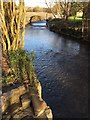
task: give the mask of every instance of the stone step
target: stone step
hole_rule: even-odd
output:
[[[30,97],[29,92],[27,92],[25,93],[20,96],[20,100],[22,100],[26,98],[27,99],[31,99],[31,95]]]
[[[26,98],[22,100],[22,108],[23,110],[29,107],[30,107],[31,100],[30,99],[26,99]]]
[[[33,114],[34,116],[32,109],[30,107],[26,109],[18,112],[14,115],[13,114],[13,119],[16,120],[14,119],[24,120],[28,120],[25,118],[29,117],[28,118],[30,117],[31,118],[33,118]],[[30,120],[32,119],[28,119]]]
[[[3,120],[6,119],[10,119],[11,117],[12,116],[17,113],[17,112],[21,110],[21,106],[20,103],[15,103],[11,105],[10,105],[3,114],[3,116],[2,114]]]
[[[31,99],[30,95],[29,97],[29,92],[26,93],[20,96],[20,102],[23,110],[29,107],[30,107]]]

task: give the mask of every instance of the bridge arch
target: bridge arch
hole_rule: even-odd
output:
[[[42,17],[38,15],[33,15],[32,17],[31,15],[29,22],[30,20],[30,25],[32,22],[41,21],[42,19]]]
[[[50,17],[52,17],[53,19],[53,17],[52,13],[42,12],[26,12],[26,24],[30,24],[30,21],[32,23],[34,18],[31,17],[34,16],[40,16],[41,18],[41,20],[46,20]]]

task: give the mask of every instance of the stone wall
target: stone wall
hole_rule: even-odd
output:
[[[52,112],[50,108],[42,98],[41,91],[41,86],[39,80],[38,82],[37,89],[34,87],[28,86],[27,90],[23,85],[10,91],[6,93],[3,93],[1,97],[2,107],[2,119],[4,120],[16,118],[19,118],[19,120],[23,118],[27,119],[27,117],[32,118],[43,118],[52,119]]]

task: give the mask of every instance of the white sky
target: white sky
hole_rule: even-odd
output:
[[[25,6],[32,7],[38,6],[41,7],[47,7],[46,2],[45,4],[45,0],[24,0],[25,4]],[[48,2],[53,5],[54,1],[60,1],[58,0],[46,0],[47,2],[48,4]],[[90,1],[90,0],[80,0],[84,2],[85,1],[86,2]],[[14,0],[17,2],[18,4],[18,0]],[[62,1],[63,1],[64,0],[62,0]]]
[[[33,7],[37,6],[42,7],[47,7],[45,3],[45,0],[24,0],[25,4],[25,6]],[[18,4],[18,0],[14,0],[17,2]],[[46,1],[48,2],[49,0]]]
[[[29,6],[27,5],[34,6],[40,6],[45,7],[46,6],[45,1],[46,0],[24,0],[25,2],[25,6]]]

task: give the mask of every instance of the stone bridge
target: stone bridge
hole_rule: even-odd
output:
[[[47,18],[53,17],[52,13],[42,12],[26,12],[26,24],[30,23],[31,22],[39,21],[49,19]]]

